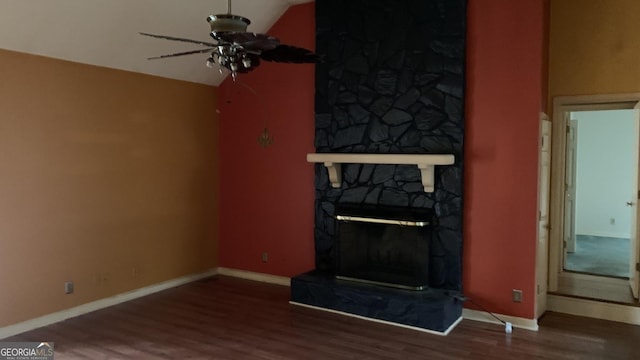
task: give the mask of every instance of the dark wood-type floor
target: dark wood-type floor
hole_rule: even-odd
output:
[[[558,289],[556,294],[565,295],[587,299],[596,300],[627,305],[640,306],[639,302],[633,298],[628,279],[615,278],[576,273],[564,271],[558,276]]]
[[[371,322],[295,306],[288,304],[289,288],[225,277],[215,277],[145,297],[13,337],[4,341],[55,341],[56,359],[324,359],[602,359],[640,359],[640,326],[636,326],[552,313],[541,319],[539,332],[517,329],[510,335],[506,335],[502,326],[465,320],[446,337]]]

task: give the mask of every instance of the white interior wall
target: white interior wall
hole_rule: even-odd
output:
[[[632,163],[631,153],[634,149],[634,124],[633,110],[613,110],[609,111],[584,111],[572,113],[572,119],[577,120],[578,129],[577,146],[576,213],[576,234],[629,238],[631,222],[630,209],[625,203],[632,200],[633,187],[632,179],[635,168]]]

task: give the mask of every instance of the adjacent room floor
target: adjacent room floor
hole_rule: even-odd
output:
[[[627,278],[629,277],[630,247],[628,238],[621,238],[581,235],[576,235],[576,251],[572,253],[567,253],[566,259],[565,270],[597,275]]]

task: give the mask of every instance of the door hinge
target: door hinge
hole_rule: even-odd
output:
[[[566,128],[566,133],[568,134],[570,131],[570,126],[567,125]]]
[[[640,199],[640,190],[638,190],[638,195],[637,193],[638,197],[636,198]]]
[[[640,263],[636,263],[636,271],[640,272]]]
[[[563,249],[566,249],[567,247],[567,242],[565,239],[563,242]]]

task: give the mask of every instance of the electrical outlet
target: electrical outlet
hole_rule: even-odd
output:
[[[518,303],[522,302],[522,298],[523,294],[522,290],[514,289],[512,291],[512,301]]]
[[[262,255],[262,262],[264,262],[264,263],[268,262],[268,254],[267,252],[263,252]]]
[[[74,291],[74,285],[72,281],[69,281],[64,283],[64,290],[65,294],[72,294]]]

